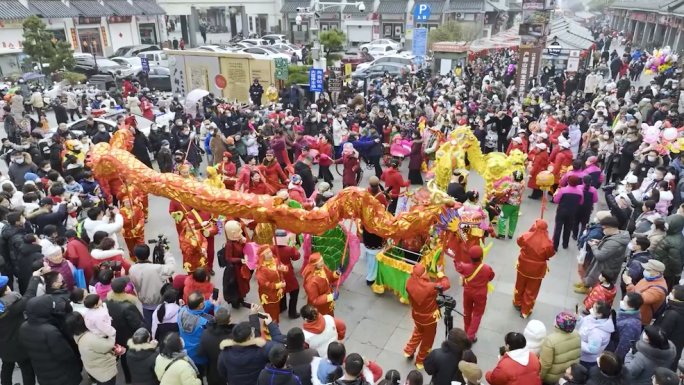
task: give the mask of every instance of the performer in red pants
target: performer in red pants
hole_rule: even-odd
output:
[[[548,234],[548,225],[543,219],[537,219],[528,232],[522,234],[516,241],[520,247],[520,254],[516,266],[517,274],[514,293],[513,304],[521,313],[521,317],[527,318],[532,311],[543,279],[548,270],[547,261],[555,255],[553,243]]]
[[[477,341],[476,335],[487,303],[488,287],[488,283],[494,279],[495,274],[491,267],[486,264],[482,261],[483,255],[483,249],[479,246],[472,246],[468,251],[471,262],[466,263],[455,261],[456,269],[462,277],[463,290],[464,328],[468,336],[473,342]]]
[[[442,273],[438,273],[438,278],[436,282],[432,282],[423,265],[417,264],[413,268],[411,275],[407,280],[406,287],[411,308],[413,321],[415,326],[411,338],[403,350],[406,358],[412,357],[417,349],[416,366],[419,370],[423,370],[423,363],[433,345],[437,328],[437,324],[442,316],[436,302],[436,298],[440,288],[445,291],[450,288],[450,283],[447,277]]]
[[[274,322],[279,323],[280,303],[286,283],[282,274],[288,269],[280,263],[274,256],[269,245],[261,245],[258,250],[258,264],[255,273],[258,285],[259,298],[265,312],[269,314]]]

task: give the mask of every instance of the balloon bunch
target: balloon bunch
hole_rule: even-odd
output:
[[[655,73],[668,75],[673,73],[675,69],[674,66],[678,59],[678,55],[671,52],[671,47],[667,46],[659,50],[654,48],[653,55],[649,56],[646,62],[644,74],[649,75]]]

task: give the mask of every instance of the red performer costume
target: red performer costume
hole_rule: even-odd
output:
[[[413,268],[411,274],[406,283],[406,289],[414,323],[414,329],[411,337],[404,349],[404,353],[407,358],[413,356],[417,349],[416,365],[419,369],[423,370],[423,362],[432,348],[434,341],[438,323],[441,317],[441,313],[436,301],[439,286],[445,291],[450,288],[450,283],[447,277],[441,272],[438,273],[438,277],[436,282],[432,282],[424,266],[420,264],[416,264]]]
[[[224,185],[225,185],[226,189],[234,190],[235,189],[237,170],[235,163],[230,160],[233,155],[229,152],[224,152],[222,162],[218,163],[217,168],[218,173],[222,176]]]
[[[134,262],[138,262],[133,251],[135,246],[138,245],[145,244],[144,234],[145,226],[145,219],[142,205],[134,200],[132,201],[128,195],[122,195],[119,199],[122,204],[120,211],[123,218],[123,225],[122,234],[129,251],[129,257]]]
[[[572,152],[569,148],[570,144],[566,141],[564,141],[559,144],[560,149],[553,161],[553,170],[552,172],[555,176],[555,185],[558,185],[564,173],[562,171],[565,167],[566,171],[568,167],[572,166],[573,158]]]
[[[280,302],[280,313],[290,309],[288,314],[291,319],[299,318],[297,305],[299,292],[299,284],[296,278],[292,262],[300,259],[300,255],[299,250],[293,246],[296,238],[294,233],[287,233],[282,230],[276,230],[276,240],[277,246],[270,246],[272,253],[277,256],[281,264],[287,268],[283,275],[286,285],[283,291],[283,296]],[[289,293],[289,303],[286,297]]]
[[[472,262],[466,263],[455,260],[456,269],[462,277],[463,289],[464,328],[468,336],[472,341],[476,341],[476,336],[487,303],[488,285],[494,278],[495,274],[491,267],[482,261],[483,251],[480,246],[471,246],[468,253]]]
[[[530,175],[527,187],[536,190],[540,189],[536,182],[536,176],[542,171],[546,170],[548,166],[549,162],[548,153],[546,148],[546,144],[542,143],[538,143],[532,151],[528,154],[528,158],[533,159],[532,163],[531,168],[528,169]]]
[[[337,296],[332,293],[331,285],[335,284],[340,276],[339,272],[332,272],[324,263],[320,253],[313,253],[309,258],[308,264],[302,272],[303,280],[303,284],[307,297],[308,303],[314,306],[320,315],[329,315],[334,316],[334,302]]]
[[[194,224],[191,218],[185,217],[180,224],[183,230],[179,234],[179,241],[183,259],[183,270],[190,273],[198,268],[206,266],[206,256],[207,242],[201,232],[195,228]]]
[[[254,158],[248,163],[244,164],[240,169],[238,174],[238,178],[236,184],[236,191],[246,191],[250,184],[250,178],[251,172],[257,168],[254,163]]]
[[[256,277],[258,285],[258,290],[260,302],[265,312],[269,314],[274,322],[279,323],[280,304],[286,284],[284,278],[284,272],[288,269],[281,264],[273,254],[269,245],[261,245],[258,250],[258,264],[256,270]]]
[[[218,229],[217,225],[218,217],[206,211],[202,211],[198,212],[194,209],[189,213],[195,217],[192,218],[195,226],[203,235],[207,242],[206,254],[207,258],[207,266],[211,275],[214,273],[213,268],[215,253],[215,245],[214,238],[218,233]]]
[[[268,184],[274,187],[276,191],[285,188],[288,182],[288,179],[274,155],[274,150],[267,150],[266,155],[261,166],[258,167],[262,172],[263,177]]]
[[[174,200],[170,200],[169,205],[169,213],[174,219],[176,225],[176,229],[179,234],[183,231],[183,225],[181,225],[181,221],[185,218],[186,214],[193,210],[192,208],[180,202]]]
[[[225,268],[223,278],[223,295],[226,302],[231,303],[232,307],[237,309],[244,300],[250,289],[249,281],[251,277],[251,272],[244,262],[244,246],[247,241],[246,229],[239,221],[230,220],[225,223],[225,232],[226,242],[223,249],[218,252],[219,265]]]
[[[547,271],[547,261],[555,254],[553,243],[548,234],[548,225],[543,219],[537,219],[528,232],[522,234],[516,241],[520,247],[520,254],[516,265],[517,273],[513,302],[513,305],[520,310],[522,318],[527,318],[532,311],[543,279]]]

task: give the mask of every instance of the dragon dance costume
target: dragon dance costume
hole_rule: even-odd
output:
[[[522,234],[516,241],[520,247],[520,254],[516,266],[517,274],[513,301],[513,305],[520,308],[521,314],[523,318],[527,318],[532,311],[543,279],[548,270],[547,261],[556,254],[553,247],[553,243],[548,235],[548,225],[543,219],[537,219],[528,232]]]

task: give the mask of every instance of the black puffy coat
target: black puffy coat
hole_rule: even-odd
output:
[[[43,259],[42,248],[39,244],[30,244],[22,243],[19,248],[20,252],[19,254],[20,256],[16,266],[15,267],[15,275],[20,278],[28,278],[32,275],[33,271],[32,265],[35,261]]]
[[[429,353],[424,362],[425,370],[427,374],[432,376],[431,383],[435,385],[449,385],[454,381],[464,382],[462,374],[458,367],[457,363],[461,361],[463,356],[463,350],[455,344],[449,341],[444,341],[439,349],[434,350]]]
[[[293,373],[293,368],[286,366],[281,369],[275,368],[269,363],[261,372],[257,380],[256,385],[300,385],[302,384],[299,378]]]
[[[147,137],[141,131],[136,129],[136,133],[134,135],[134,139],[133,146],[131,152],[135,157],[148,167],[152,168],[151,160],[150,159],[148,150],[151,150],[151,147]]]
[[[231,338],[234,324],[222,325],[217,324],[213,319],[206,325],[206,329],[201,335],[198,349],[196,353],[198,357],[203,357],[208,359],[207,383],[210,385],[222,385],[227,382],[220,374],[217,367],[219,356],[221,352],[220,344],[224,340]],[[260,330],[258,315],[249,315],[249,322],[256,330]]]
[[[47,295],[29,299],[26,309],[27,321],[19,328],[19,339],[26,350],[34,368],[38,382],[42,385],[78,385],[82,380],[80,359],[72,348],[68,341],[59,329],[54,325],[55,321],[52,314],[54,302],[52,297]]]
[[[242,343],[237,343],[231,339],[227,339],[221,342],[219,346],[222,350],[219,356],[218,363],[218,370],[222,377],[230,379],[230,385],[254,385],[257,381],[262,370],[269,361],[269,353],[272,347],[276,344],[284,342],[284,338],[276,324],[272,322],[268,326],[272,341],[267,341],[261,338],[254,338]]]
[[[21,342],[19,338],[19,328],[25,323],[25,318],[24,314],[28,301],[36,296],[37,289],[40,282],[40,278],[36,277],[31,279],[25,294],[20,297],[14,293],[0,297],[0,301],[5,307],[4,312],[0,313],[0,360],[7,362],[19,362],[28,359],[28,354]]]
[[[5,224],[0,235],[0,254],[4,258],[6,263],[16,266],[21,255],[20,251],[20,247],[23,243],[23,236],[28,233],[24,227],[20,227],[13,225]]]
[[[319,357],[317,350],[309,348],[304,349],[295,351],[288,349],[289,355],[288,354],[287,364],[291,366],[294,374],[298,376],[301,382],[301,385],[312,385],[312,370],[311,363],[314,357]]]
[[[145,326],[143,316],[135,304],[137,300],[134,295],[126,294],[117,294],[113,292],[109,292],[107,298],[106,303],[109,314],[112,319],[112,325],[116,330],[116,343],[125,347],[132,337],[136,330]]]
[[[128,341],[126,354],[128,366],[131,374],[132,383],[138,385],[160,385],[154,370],[156,358],[159,354],[156,349],[158,344],[154,341],[143,344],[135,344],[132,339]]]
[[[603,373],[598,366],[594,366],[589,372],[589,378],[585,385],[630,385],[631,377],[629,371],[623,366],[622,370],[620,374],[616,376],[609,376]]]
[[[661,316],[656,319],[655,326],[660,327],[667,337],[676,347],[676,357],[681,357],[681,354],[684,347],[684,302],[674,301],[668,301],[666,310]],[[677,360],[674,360],[670,367],[671,370],[676,371],[677,369]]]

